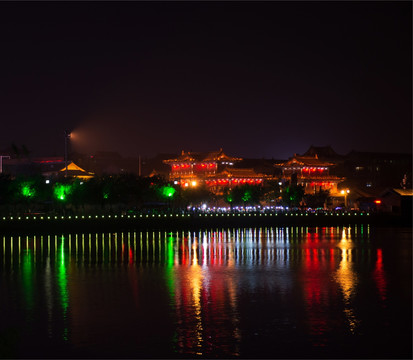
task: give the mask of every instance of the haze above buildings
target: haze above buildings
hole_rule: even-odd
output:
[[[101,2],[27,3],[0,3],[0,37],[2,42],[0,115],[2,119],[0,150],[13,143],[26,146],[37,156],[63,155],[63,130],[73,130],[72,144],[75,150],[91,153],[100,150],[118,151],[123,155],[152,156],[159,152],[178,153],[182,150],[207,151],[224,147],[226,151],[244,157],[288,158],[294,153],[303,153],[311,145],[331,144],[339,154],[352,151],[411,152],[412,144],[412,2],[225,2],[131,2],[115,3]]]

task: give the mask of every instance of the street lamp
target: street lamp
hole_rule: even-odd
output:
[[[344,189],[346,190],[341,190],[341,194],[344,195],[345,201],[344,206],[345,204],[345,208],[347,208],[347,196],[350,192],[350,190],[348,189]]]
[[[67,177],[68,167],[67,161],[68,159],[67,149],[68,145],[68,139],[70,139],[71,135],[71,133],[67,130],[64,131],[65,147],[65,177]]]

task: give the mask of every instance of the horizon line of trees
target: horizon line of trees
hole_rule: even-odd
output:
[[[293,207],[298,207],[306,205],[312,207],[323,207],[328,200],[329,195],[328,191],[321,191],[311,195],[305,194],[302,186],[294,184],[279,185],[278,181],[267,181],[263,186],[241,185],[225,191],[223,195],[217,195],[212,192],[204,184],[189,188],[184,188],[172,184],[160,176],[148,177],[140,177],[134,174],[125,174],[96,176],[87,180],[76,178],[55,177],[48,180],[44,176],[38,175],[12,177],[6,174],[0,174],[0,213],[5,214],[30,213],[37,212],[73,213],[78,212],[88,213],[93,212],[152,210],[156,209],[183,210],[190,206],[196,207],[204,203],[216,204],[225,202],[229,207],[238,206],[258,205],[262,203],[271,203]]]

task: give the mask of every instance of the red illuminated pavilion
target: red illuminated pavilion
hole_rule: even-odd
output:
[[[329,190],[331,195],[338,194],[337,185],[345,179],[330,174],[330,168],[336,165],[335,163],[326,161],[320,160],[317,155],[311,156],[299,156],[296,154],[287,161],[276,165],[278,167],[282,167],[282,177],[284,181],[291,181],[294,174],[297,178],[297,184],[304,186],[305,193],[312,194],[319,190]]]
[[[233,166],[243,159],[229,156],[221,150],[207,153],[199,153],[182,151],[181,155],[173,159],[164,160],[164,163],[170,165],[171,169],[169,179],[176,184],[180,184],[183,187],[192,187],[197,186],[202,183],[206,184],[214,193],[222,193],[225,188],[231,188],[236,186],[245,184],[256,185],[262,185],[263,181],[262,175],[256,173],[251,169],[237,169]]]

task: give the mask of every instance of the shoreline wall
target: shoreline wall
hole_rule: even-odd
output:
[[[66,216],[53,216],[39,215],[19,217],[0,217],[0,234],[16,233],[28,231],[43,232],[91,231],[148,230],[183,229],[188,230],[218,227],[233,228],[271,226],[347,226],[358,224],[368,224],[383,227],[395,226],[412,227],[412,219],[384,214],[374,214],[360,212],[346,213],[331,212],[322,214],[294,213],[236,213],[222,214],[218,213],[210,214],[201,213],[179,214],[146,214],[124,215],[88,215]]]

